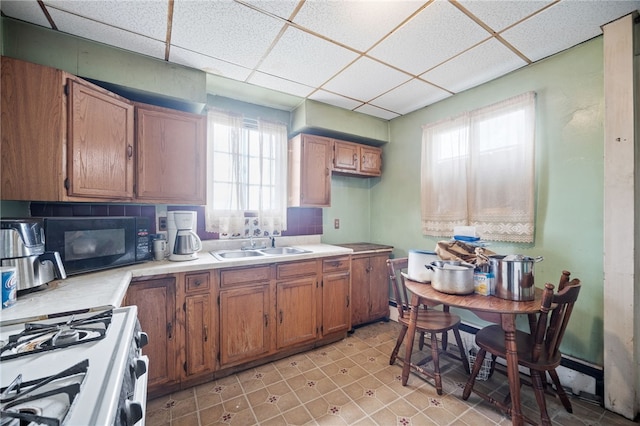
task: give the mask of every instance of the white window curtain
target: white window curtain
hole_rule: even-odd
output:
[[[207,202],[205,209],[205,222],[207,232],[218,232],[221,238],[246,237],[250,231],[255,236],[265,236],[280,235],[286,228],[287,198],[287,134],[286,125],[260,120],[247,122],[241,115],[212,109],[208,115]]]
[[[529,92],[484,108],[465,113],[457,117],[423,126],[421,177],[421,192],[422,228],[423,234],[438,237],[451,237],[455,226],[466,225],[475,226],[479,236],[486,240],[527,243],[533,242],[535,218],[535,131],[535,93]]]

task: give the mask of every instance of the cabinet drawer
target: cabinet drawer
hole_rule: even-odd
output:
[[[210,287],[210,277],[208,271],[203,273],[186,274],[185,279],[185,292],[190,293],[202,291],[209,291]]]
[[[277,266],[276,279],[285,279],[289,278],[302,276],[315,275],[317,271],[317,264],[315,260],[298,262],[278,264]]]
[[[220,277],[220,287],[228,287],[240,285],[251,284],[270,280],[270,266],[258,266],[256,267],[249,267],[234,269],[222,270]]]
[[[342,256],[344,257],[339,257],[327,259],[323,260],[323,273],[348,270],[350,267],[350,256]]]

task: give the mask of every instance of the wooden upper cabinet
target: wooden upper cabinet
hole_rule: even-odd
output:
[[[332,150],[333,146],[331,138],[303,134],[299,134],[289,141],[289,199],[288,206],[293,207],[330,207]]]
[[[116,199],[130,200],[133,195],[133,161],[130,156],[133,143],[133,107],[127,100],[61,70],[2,56],[1,126],[2,130],[1,198],[8,200],[72,201]]]
[[[69,196],[129,199],[133,197],[134,174],[133,157],[134,141],[133,137],[134,123],[134,108],[132,104],[93,88],[69,79],[68,84],[68,184],[67,182]]]
[[[146,202],[167,203],[182,203],[200,205],[206,204],[206,116],[178,111],[144,104],[136,104],[137,174],[136,199]]]
[[[382,152],[381,148],[344,141],[334,140],[334,149],[333,172],[352,175],[363,176],[381,176]]]

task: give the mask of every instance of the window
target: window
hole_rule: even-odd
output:
[[[241,116],[220,111],[209,111],[208,118],[207,204],[205,210],[207,231],[219,233],[221,237],[246,237],[249,232],[256,236],[280,235],[286,227],[287,177],[287,130],[284,124],[270,122],[263,120],[248,120]]]
[[[534,153],[535,94],[530,92],[496,104],[428,125],[423,127],[421,179],[422,232],[426,235],[441,237],[451,237],[455,226],[474,225],[482,239],[511,242],[533,242],[534,230],[535,157]]]

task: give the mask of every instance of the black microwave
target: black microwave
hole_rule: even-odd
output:
[[[147,261],[152,259],[152,254],[150,249],[149,218],[143,217],[49,217],[43,219],[46,250],[59,252],[66,272],[69,275],[123,266]]]

